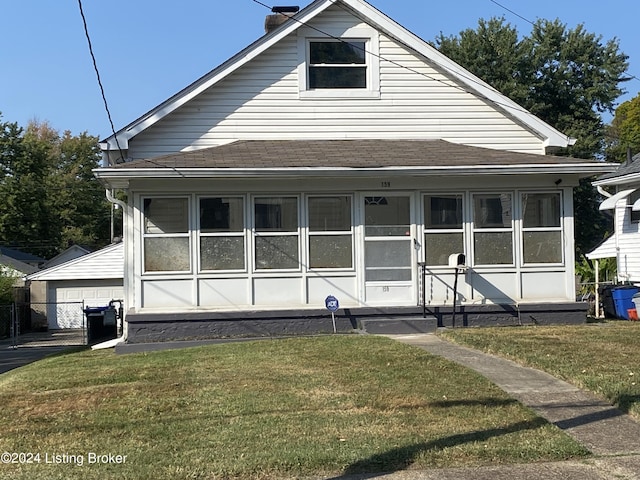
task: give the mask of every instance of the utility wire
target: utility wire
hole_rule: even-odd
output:
[[[111,128],[111,130],[114,136],[120,157],[123,163],[125,162],[122,152],[115,130],[103,85],[93,50],[92,44],[82,4],[82,0],[78,0],[78,4],[83,23],[84,31],[88,44],[90,54],[93,64],[104,105]]]
[[[396,61],[388,59],[379,54],[368,51],[366,48],[351,44],[343,39],[304,22],[286,13],[281,13],[290,19],[327,37],[342,43],[348,44],[353,48],[357,49],[367,54],[378,58],[393,65],[424,77],[428,79],[473,95],[492,103],[521,113],[530,114],[530,112],[521,107],[491,99],[479,92],[473,92],[457,84],[440,79],[402,64]],[[479,85],[485,88],[489,87],[492,90],[499,93],[495,88],[488,84],[470,77],[458,71],[457,75],[472,83]],[[258,0],[252,0],[253,2],[271,10],[273,8]],[[449,70],[431,59],[432,63],[445,71]]]
[[[491,2],[505,10],[515,16],[521,19],[530,24],[535,26],[535,23],[514,11],[508,8],[495,0],[490,0]],[[622,80],[626,81],[634,79],[640,81],[640,78],[639,78],[627,71],[623,72],[629,77]]]
[[[87,40],[90,54],[100,89],[104,105],[110,125],[122,163],[126,162],[123,155],[123,151],[119,143],[110,111],[99,71],[93,49],[82,4],[82,0],[78,0],[78,4],[83,23],[85,35]],[[182,177],[185,177],[179,170],[174,167],[162,165],[147,158],[147,161],[159,167],[167,168],[172,170]]]
[[[360,47],[356,45],[348,44],[353,48],[360,50],[364,53],[374,56],[384,61],[426,78],[443,84],[447,86],[452,87],[469,94],[475,95],[485,100],[490,102],[520,113],[530,114],[529,111],[521,107],[490,99],[478,92],[472,92],[461,86],[447,82],[424,73],[393,60],[388,59],[379,54],[367,51],[366,48]],[[330,34],[320,29],[295,18],[295,14],[288,14],[284,12],[281,14],[296,22],[320,33],[334,40],[344,43],[348,43],[344,39]],[[489,86],[494,91],[501,94],[498,90],[485,82],[477,80],[468,76],[461,72],[457,72],[458,76],[472,83],[485,87]],[[494,0],[489,0],[513,14],[534,25],[531,21],[508,9]],[[252,0],[253,2],[266,8],[272,11],[272,7],[258,0]],[[432,59],[431,60],[435,65],[447,71],[447,69]],[[630,73],[625,72],[632,79],[639,79]],[[337,4],[336,0],[331,0],[333,4]]]
[[[502,8],[510,13],[531,24],[531,25],[535,25],[535,23],[528,19],[520,15],[519,14],[494,0],[489,0],[493,3]]]

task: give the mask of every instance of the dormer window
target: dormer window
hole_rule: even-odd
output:
[[[309,64],[308,79],[309,89],[367,89],[367,68],[365,54],[365,41],[348,41],[330,40],[328,41],[309,41]]]
[[[328,36],[324,37],[318,36],[318,30],[302,28],[298,32],[298,43],[299,65],[298,70],[300,99],[364,98],[380,98],[380,88],[379,34],[375,29],[365,28],[351,28],[339,31],[335,30],[326,32]]]

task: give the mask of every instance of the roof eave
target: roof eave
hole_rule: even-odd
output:
[[[276,43],[291,33],[327,7],[333,4],[333,0],[318,0],[300,11],[296,14],[291,16],[291,20],[284,23],[279,27],[261,37],[224,62],[220,65],[134,121],[119,131],[101,141],[100,146],[102,150],[118,149],[116,137],[121,149],[127,149],[129,140],[139,133],[163,118],[167,115],[186,103],[262,53]]]
[[[620,176],[597,180],[591,183],[594,186],[623,185],[640,182],[640,172],[634,173]]]
[[[372,167],[364,168],[342,167],[232,168],[174,168],[170,167],[138,168],[102,168],[94,170],[94,174],[102,183],[111,188],[127,188],[131,180],[169,179],[234,178],[313,177],[374,177],[382,175],[387,176],[450,176],[495,175],[552,174],[576,175],[581,178],[610,172],[612,168],[609,164],[587,163],[565,164],[505,165],[449,166],[410,167]]]
[[[441,53],[425,41],[372,6],[361,0],[339,0],[343,3],[366,17],[379,28],[452,74],[455,78],[499,108],[507,112],[541,137],[545,147],[566,147],[574,144],[575,140],[563,134],[522,107]],[[103,150],[127,149],[129,140],[139,133],[189,101],[233,72],[309,21],[324,10],[334,4],[335,0],[316,0],[278,28],[260,38],[250,45],[213,70],[113,135],[103,140],[100,145]]]
[[[518,120],[542,137],[544,147],[560,147],[564,148],[575,144],[576,140],[562,133],[527,110],[443,54],[424,40],[369,4],[360,0],[340,0],[352,8],[363,13],[380,28],[398,40],[446,70],[472,90],[488,100],[493,104]]]

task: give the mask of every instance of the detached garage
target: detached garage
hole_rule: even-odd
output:
[[[83,324],[83,307],[106,306],[111,299],[124,299],[123,276],[124,266],[123,247],[122,243],[117,243],[100,250],[28,276],[27,280],[31,282],[31,298],[32,308],[46,315],[48,329],[82,328]]]

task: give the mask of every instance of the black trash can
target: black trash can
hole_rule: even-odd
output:
[[[613,298],[613,290],[617,287],[613,285],[602,285],[598,287],[598,292],[604,315],[607,318],[615,318],[617,317],[614,299]]]
[[[87,321],[87,336],[89,344],[93,344],[108,340],[117,338],[117,331],[116,310],[111,306],[106,306],[102,307],[88,307],[84,309]]]

